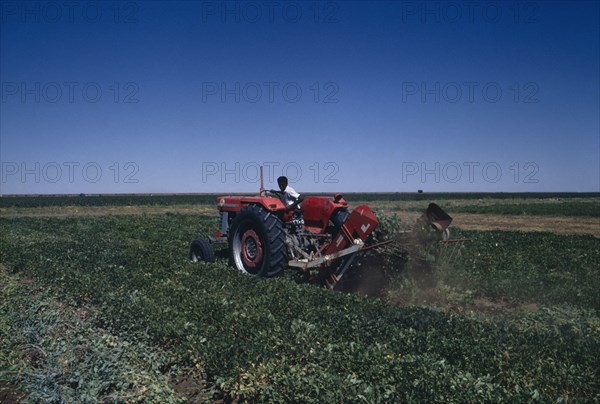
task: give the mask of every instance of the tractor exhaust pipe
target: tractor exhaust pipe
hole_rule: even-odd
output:
[[[261,164],[260,169],[260,186],[259,195],[261,195],[261,196],[265,193],[264,182],[263,170],[263,166]]]

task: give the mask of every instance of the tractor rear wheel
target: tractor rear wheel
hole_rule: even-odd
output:
[[[287,264],[287,253],[285,241],[285,234],[281,220],[276,216],[255,205],[250,205],[242,208],[233,220],[229,233],[229,243],[230,257],[234,267],[244,273],[262,277],[270,277],[280,274]]]

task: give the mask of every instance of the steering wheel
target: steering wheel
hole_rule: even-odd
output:
[[[264,190],[264,194],[265,196],[269,196],[276,197],[280,199],[283,197],[283,192],[272,189],[270,190]]]

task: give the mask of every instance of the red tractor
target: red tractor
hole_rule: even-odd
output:
[[[280,198],[282,194],[264,190],[261,177],[261,190],[259,196],[222,196],[216,198],[219,214],[219,228],[210,239],[197,239],[192,242],[190,248],[190,260],[195,261],[214,261],[215,255],[210,243],[228,243],[230,263],[237,269],[244,273],[262,277],[270,277],[280,274],[288,266],[297,268],[306,273],[310,273],[313,280],[320,280],[330,289],[334,288],[349,267],[359,251],[363,250],[371,235],[378,225],[378,221],[369,207],[361,204],[350,211],[347,203],[339,193],[333,197],[321,196],[306,196],[301,203],[301,209],[289,212]],[[443,225],[445,229],[449,223]]]

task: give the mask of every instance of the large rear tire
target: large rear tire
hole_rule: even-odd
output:
[[[287,253],[285,241],[285,234],[281,220],[276,216],[266,211],[260,206],[250,205],[242,208],[233,220],[229,233],[229,247],[231,261],[234,267],[244,273],[262,277],[271,277],[280,274],[285,268],[287,264]]]

